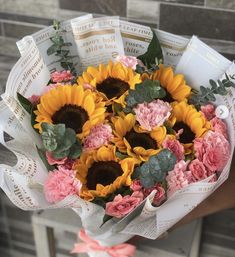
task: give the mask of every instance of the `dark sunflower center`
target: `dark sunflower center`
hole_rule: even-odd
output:
[[[157,144],[155,140],[151,138],[149,134],[145,133],[138,133],[133,130],[132,130],[126,134],[125,137],[129,144],[130,144],[132,148],[137,147],[143,147],[145,150],[150,149],[157,149]]]
[[[66,127],[69,128],[73,129],[76,133],[80,133],[82,132],[82,128],[84,124],[88,119],[89,118],[87,113],[84,109],[79,106],[70,104],[66,105],[65,105],[55,113],[52,117],[53,124],[58,124],[60,123],[65,124]]]
[[[101,184],[105,186],[110,184],[114,182],[116,178],[122,175],[123,171],[120,164],[114,161],[101,161],[97,162],[94,162],[92,166],[88,169],[87,182],[87,188],[90,190],[95,190],[97,184]]]
[[[165,97],[160,100],[162,100],[167,102],[170,103],[175,101],[172,97],[170,93],[166,90],[165,89],[166,93]]]
[[[195,139],[195,135],[192,131],[190,127],[186,124],[182,122],[176,122],[176,123],[173,127],[173,128],[176,132],[181,129],[183,129],[183,133],[180,136],[180,142],[185,144],[188,143],[193,143],[191,142]]]
[[[124,81],[121,80],[116,78],[109,77],[103,81],[99,84],[97,84],[97,87],[96,87],[98,91],[104,93],[107,97],[109,99],[116,97],[118,98],[119,97],[125,93],[129,88],[129,84]]]

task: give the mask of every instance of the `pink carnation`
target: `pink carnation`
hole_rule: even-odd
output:
[[[51,80],[56,83],[61,82],[66,82],[72,80],[74,77],[71,72],[72,71],[66,70],[64,70],[59,72],[57,71],[52,73],[51,76]]]
[[[136,179],[134,180],[133,180],[131,185],[130,188],[134,191],[139,191],[143,188],[142,187],[140,180]]]
[[[60,166],[58,170],[50,171],[44,185],[44,190],[45,196],[48,202],[51,203],[56,203],[62,200],[66,197],[70,195],[74,195],[78,194],[79,195],[82,185],[80,181],[76,179],[74,171],[65,169]]]
[[[65,163],[67,159],[67,157],[65,157],[61,159],[57,159],[53,158],[52,154],[50,154],[52,153],[47,151],[46,153],[46,157],[48,162],[50,165],[56,165],[54,164],[59,165],[65,164]]]
[[[163,145],[163,147],[168,149],[174,153],[177,159],[177,161],[179,161],[184,159],[184,149],[183,145],[177,140],[173,139],[166,138],[168,139],[165,139],[162,145]]]
[[[169,172],[166,178],[166,180],[168,184],[168,191],[167,193],[169,197],[174,194],[177,190],[181,189],[190,184],[191,180],[192,180],[191,173],[187,171],[186,173],[187,167],[189,162],[188,161],[186,162],[183,160],[182,160],[177,163],[176,164],[173,170]]]
[[[170,112],[172,109],[169,103],[163,101],[158,99],[150,103],[146,103],[138,104],[136,108],[134,108],[134,112],[136,113],[136,119],[144,129],[150,131],[154,128],[160,126],[162,126],[164,122],[168,119],[171,113]]]
[[[221,134],[227,139],[228,138],[227,131],[227,126],[225,122],[224,122],[220,119],[216,117],[215,117],[211,120],[210,121],[212,128],[212,130]]]
[[[119,194],[116,196],[115,197],[113,201],[111,202],[106,203],[106,209],[105,211],[107,215],[112,216],[117,218],[121,218],[123,217],[132,211],[135,207],[139,205],[143,199],[143,194],[144,193],[135,191],[135,192],[132,193],[132,195],[127,195],[123,197]]]
[[[38,95],[33,95],[27,99],[33,104],[34,105],[35,105],[39,104],[40,100],[40,96]]]
[[[204,164],[208,171],[213,172],[217,171],[221,171],[225,166],[230,156],[230,147],[229,143],[223,135],[217,132],[210,131],[203,137],[205,138],[199,138],[194,140],[194,144],[195,156]]]
[[[85,151],[97,149],[103,145],[108,144],[108,143],[112,138],[113,137],[112,133],[112,129],[110,125],[106,124],[99,124],[101,125],[97,125],[92,128],[89,135],[84,139],[84,149]]]
[[[196,159],[192,161],[189,166],[189,170],[193,173],[192,174],[197,182],[198,181],[205,179],[206,177],[207,179],[207,171],[203,163],[197,159]]]
[[[210,120],[214,118],[215,116],[215,109],[214,105],[210,104],[208,104],[204,106],[201,106],[201,110],[207,120]]]
[[[138,59],[137,58],[133,56],[128,56],[120,55],[116,57],[116,61],[121,63],[125,66],[129,68],[133,68],[131,69],[135,70],[138,63]]]
[[[156,193],[153,200],[153,204],[156,206],[160,206],[161,204],[166,198],[165,190],[164,189],[160,183],[156,183],[154,187],[147,189],[143,189],[144,198],[145,197],[146,197],[151,194],[152,191],[155,190],[156,190]]]

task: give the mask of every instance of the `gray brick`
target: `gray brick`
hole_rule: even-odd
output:
[[[136,20],[150,23],[154,24],[158,24],[159,20],[159,3],[158,1],[146,0],[148,1],[132,0],[127,0],[127,17],[131,19],[135,19]]]
[[[19,39],[27,35],[29,35],[34,33],[43,28],[45,26],[34,26],[30,24],[17,22],[3,22],[4,26],[4,30],[6,38],[7,37],[15,38]]]
[[[206,7],[220,8],[229,9],[234,9],[235,11],[235,1],[233,0],[205,0],[205,3]]]
[[[48,26],[52,24],[53,20],[53,19],[37,17],[25,15],[23,15],[15,13],[10,13],[0,12],[0,20],[6,20],[13,21],[26,22],[36,24],[44,25]]]
[[[160,29],[168,31],[176,34],[183,35],[192,35],[194,34],[202,37],[218,39],[223,40],[235,41],[235,12],[231,11],[226,11],[220,10],[195,7],[185,6],[179,6],[168,4],[160,4]]]
[[[76,10],[78,11],[96,13],[108,15],[115,15],[126,16],[126,0],[88,0],[90,1],[84,0],[60,0],[60,7],[66,9]]]
[[[176,3],[183,4],[198,5],[204,5],[204,0],[161,0],[161,2],[175,3],[178,4]],[[155,1],[157,0],[153,0]]]

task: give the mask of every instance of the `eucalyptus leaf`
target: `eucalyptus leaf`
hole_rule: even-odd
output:
[[[232,80],[235,75],[229,77],[226,73],[225,75],[226,79],[221,80],[217,80],[217,82],[211,79],[210,78],[209,83],[211,87],[207,87],[201,86],[200,88],[200,92],[192,92],[191,96],[189,100],[189,103],[194,104],[197,109],[199,110],[202,105],[205,105],[209,103],[209,102],[213,102],[216,101],[216,94],[224,96],[228,94],[228,91],[225,89],[231,87],[235,88],[235,84],[232,81]]]
[[[59,57],[60,57],[58,61],[57,59],[57,62],[60,62],[61,67],[66,70],[70,70],[74,75],[76,75],[75,66],[73,63],[72,59],[73,57],[69,54],[70,52],[69,47],[73,46],[71,42],[65,42],[63,35],[63,34],[67,31],[61,28],[61,23],[57,21],[54,21],[53,26],[55,32],[50,39],[52,43],[52,44],[47,50],[47,54],[50,55],[54,54]]]
[[[47,55],[49,55],[49,56],[57,52],[58,48],[56,44],[55,46],[54,44],[48,48],[47,51]]]
[[[52,154],[53,158],[58,160],[61,159],[62,159],[68,156],[70,152],[70,149],[62,151],[56,152],[58,151],[53,151]]]
[[[160,168],[163,172],[167,172],[173,169],[177,161],[176,157],[173,152],[167,149],[162,149],[161,152],[156,155],[156,158],[158,161]]]
[[[130,89],[128,94],[125,100],[127,105],[126,109],[129,108],[129,110],[133,108],[135,105],[146,102],[147,103],[151,102],[155,99],[162,98],[166,95],[166,91],[160,86],[160,82],[147,79],[141,83],[136,85],[135,90]]]
[[[82,146],[80,142],[80,141],[77,140],[75,144],[70,148],[70,152],[68,157],[71,159],[75,159],[79,158],[82,152]]]
[[[143,187],[148,189],[149,188],[153,187],[155,185],[155,181],[151,178],[153,177],[148,176],[150,177],[140,177],[140,181]]]
[[[165,178],[168,171],[173,170],[177,160],[175,155],[171,151],[167,149],[162,149],[161,152],[155,155],[150,157],[149,160],[134,170],[133,178],[136,179],[136,178],[140,179],[141,183],[145,188],[149,188],[153,186],[158,182],[162,182]]]

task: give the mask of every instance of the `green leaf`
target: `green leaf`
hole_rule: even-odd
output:
[[[208,91],[207,88],[203,87],[205,86],[200,86],[200,90],[203,95],[206,95]]]
[[[53,158],[58,160],[66,157],[69,155],[70,151],[68,148],[67,150],[61,151],[56,151],[56,150],[52,152],[52,154]]]
[[[173,170],[177,160],[175,155],[170,151],[167,149],[163,149],[161,152],[156,155],[150,157],[149,160],[140,166],[136,168],[135,168],[133,177],[134,179],[136,178],[140,179],[141,183],[143,187],[148,188],[152,187],[158,182],[163,182],[165,178],[168,171]]]
[[[160,82],[146,79],[141,83],[137,85],[136,86],[135,90],[130,89],[128,94],[125,100],[127,105],[126,110],[131,109],[137,104],[147,102],[147,103],[151,102],[155,99],[161,98],[165,97],[166,93],[166,91],[160,86]]]
[[[42,129],[43,131],[41,135],[42,137],[43,144],[46,150],[51,152],[54,158],[56,159],[60,159],[65,157],[69,157],[71,159],[77,159],[80,155],[82,151],[82,149],[81,142],[76,138],[76,134],[74,130],[70,128],[66,128],[64,124],[57,124],[55,125],[46,123],[42,123]]]
[[[50,135],[46,132],[42,132],[41,137],[42,137],[43,145],[47,151],[54,152],[52,151],[56,150],[58,144],[57,143],[56,139]]]
[[[70,149],[71,148],[74,143],[75,145],[76,139],[76,134],[74,130],[70,128],[66,128],[63,138],[60,138],[63,140],[60,140],[60,144],[61,144],[63,149],[66,150]]]
[[[176,156],[175,157],[174,153],[167,149],[163,149],[161,152],[156,155],[156,158],[158,161],[160,168],[163,172],[167,172],[173,169],[177,161]]]
[[[73,45],[72,44],[71,42],[67,42],[62,45],[68,47]]]
[[[217,84],[214,80],[210,79],[209,82],[211,86],[211,87],[213,90],[217,88]]]
[[[121,160],[122,160],[128,157],[129,156],[118,151],[117,150],[115,154],[116,156],[116,157],[120,159]]]
[[[49,56],[57,52],[58,48],[58,46],[54,44],[48,48],[47,51],[47,55],[49,55]]]
[[[158,63],[163,62],[163,55],[160,43],[154,31],[152,29],[153,36],[151,41],[148,47],[147,52],[142,55],[138,56],[137,58],[142,61],[147,68],[152,68],[152,66],[156,64],[156,58]]]
[[[122,105],[118,103],[114,103],[113,106],[113,110],[115,114],[117,114],[123,111],[123,109]]]
[[[141,167],[140,166],[135,168],[133,173],[132,174],[131,178],[134,179],[139,179],[141,175]]]
[[[174,130],[167,121],[166,123],[165,121],[164,126],[166,127],[167,133],[167,134],[171,134],[175,135],[175,131]]]
[[[228,91],[225,89],[231,87],[235,88],[235,84],[231,81],[235,75],[229,77],[226,73],[225,75],[226,79],[221,80],[217,80],[217,82],[211,79],[210,81],[209,79],[209,83],[211,86],[211,88],[202,86],[200,88],[200,92],[194,92],[191,96],[189,100],[189,103],[194,104],[197,109],[199,110],[202,105],[206,105],[207,103],[216,101],[216,94],[223,95],[227,95]]]
[[[103,222],[101,226],[102,226],[108,221],[113,218],[113,217],[106,214],[105,214],[103,218]]]
[[[43,162],[48,171],[54,170],[56,168],[52,165],[49,165],[49,164],[46,157],[45,153],[46,152],[36,146],[38,154],[39,154],[39,156]]]
[[[79,158],[82,152],[82,146],[80,142],[80,141],[77,140],[75,144],[70,148],[70,152],[68,157],[71,159],[75,159]]]
[[[154,186],[155,185],[155,181],[151,178],[153,177],[148,176],[150,177],[142,177],[141,175],[140,180],[140,181],[143,187],[146,188],[150,188]]]
[[[33,106],[31,102],[26,98],[18,92],[17,93],[17,97],[20,103],[25,110],[26,111],[30,114],[31,114],[31,110],[33,109]]]

